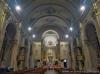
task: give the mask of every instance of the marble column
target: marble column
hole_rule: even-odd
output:
[[[34,49],[34,44],[32,42],[30,52],[30,61],[29,66],[30,68],[34,68],[34,53],[33,55]]]
[[[93,12],[94,14],[93,19],[95,22],[95,24],[94,24],[96,28],[96,32],[94,32],[98,35],[96,36],[98,48],[97,49],[98,61],[98,67],[100,67],[100,6],[99,8],[100,4],[100,1],[98,0],[94,3],[93,4]]]
[[[76,58],[78,66],[77,66],[79,70],[84,70],[84,56],[82,48],[82,44],[79,37],[77,37],[76,40],[76,50],[75,48],[76,52]]]
[[[68,44],[69,48],[68,46],[69,50],[69,57],[70,59],[69,58],[70,63],[70,67],[72,70],[72,55],[71,48],[71,44],[70,43]]]
[[[41,60],[43,60],[43,39],[41,39]]]
[[[26,47],[26,52],[25,57],[26,55],[25,62],[25,67],[29,68],[29,64],[30,54],[30,48],[31,42],[30,44],[31,40],[29,38],[28,41],[28,45],[24,47]]]
[[[11,58],[10,67],[15,68],[13,69],[17,69],[17,59],[18,51],[19,47],[18,49],[19,45],[20,34],[20,30],[19,25],[22,23],[16,23],[16,32],[17,30],[15,37],[13,41],[13,45],[11,49],[12,51]]]
[[[57,59],[60,60],[60,40],[58,38],[57,50],[58,54],[57,55]]]
[[[98,0],[97,2],[93,4],[93,10],[94,16],[93,17],[96,23],[95,25],[98,38],[99,44],[100,42],[100,11],[99,4],[100,6],[100,1]]]
[[[44,46],[43,39],[41,39],[41,60],[43,61],[45,58],[45,53]]]
[[[81,27],[81,31],[80,29],[81,34],[81,38],[83,50],[84,55],[85,59],[84,64],[85,65],[84,68],[85,71],[93,71],[94,69],[92,68],[94,68],[92,64],[92,62],[93,62],[91,58],[94,58],[92,57],[91,57],[90,52],[91,54],[90,50],[92,50],[88,47],[89,45],[87,43],[87,39],[84,32],[86,31],[84,31],[85,29],[85,24],[80,23]],[[95,59],[95,61],[96,61],[96,60]]]
[[[71,37],[70,45],[72,58],[72,69],[75,70],[76,70],[76,61],[75,56],[75,52],[73,47],[74,47],[73,43],[73,39]]]
[[[2,1],[0,1],[0,52],[1,50],[1,49],[4,37],[5,34],[6,22],[9,16],[8,7],[7,9],[6,3],[4,3],[6,4],[2,3]]]

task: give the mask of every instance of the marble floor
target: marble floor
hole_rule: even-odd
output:
[[[57,74],[59,73],[54,70],[48,70],[43,74]]]

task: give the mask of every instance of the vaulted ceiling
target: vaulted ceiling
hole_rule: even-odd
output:
[[[69,33],[69,27],[71,27],[72,26],[75,30],[73,34],[78,35],[79,31],[79,21],[81,17],[82,14],[79,9],[82,4],[88,4],[87,8],[89,8],[89,7],[91,3],[89,0],[8,0],[9,7],[11,8],[13,12],[17,14],[20,18],[18,19],[21,19],[23,23],[23,26],[22,27],[25,33],[26,32],[27,34],[27,27],[31,26],[33,28],[32,33],[38,34],[38,36],[41,36],[42,33],[47,30],[54,30],[58,32],[60,36],[62,36],[67,33]],[[21,11],[17,13],[15,9],[15,5],[20,5],[22,10]]]

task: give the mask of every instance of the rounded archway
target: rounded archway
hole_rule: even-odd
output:
[[[16,33],[16,27],[13,23],[9,23],[6,28],[3,42],[1,50],[0,58],[1,56],[0,63],[1,65],[8,66],[10,65],[10,62],[12,50],[11,49],[13,45],[13,41]]]
[[[90,57],[91,61],[91,64],[94,69],[96,69],[98,64],[98,57],[100,50],[99,51],[100,46],[99,48],[99,43],[97,34],[95,26],[93,23],[88,23],[85,28],[85,33],[86,37],[87,41],[86,39],[87,46],[89,50]]]
[[[46,59],[46,62],[51,63],[52,63],[57,59],[59,59],[59,56],[58,55],[60,54],[55,52],[60,51],[57,47],[58,47],[59,41],[59,35],[56,31],[52,30],[48,30],[46,31],[42,34],[42,39],[43,47],[42,51],[43,49],[42,53],[46,54],[44,55],[44,59]]]
[[[46,47],[49,47],[56,46],[58,43],[59,36],[57,32],[53,30],[48,30],[44,32],[42,36],[43,42]]]

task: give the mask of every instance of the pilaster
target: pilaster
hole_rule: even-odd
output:
[[[18,51],[19,47],[18,49],[19,45],[20,33],[20,31],[19,24],[22,24],[20,23],[16,23],[16,29],[17,31],[15,37],[13,41],[13,45],[11,49],[12,50],[11,59],[10,66],[15,69],[17,69],[17,59]]]
[[[9,16],[8,8],[6,2],[4,2],[0,1],[0,52],[1,50],[2,44],[5,32],[6,24],[6,22]]]

